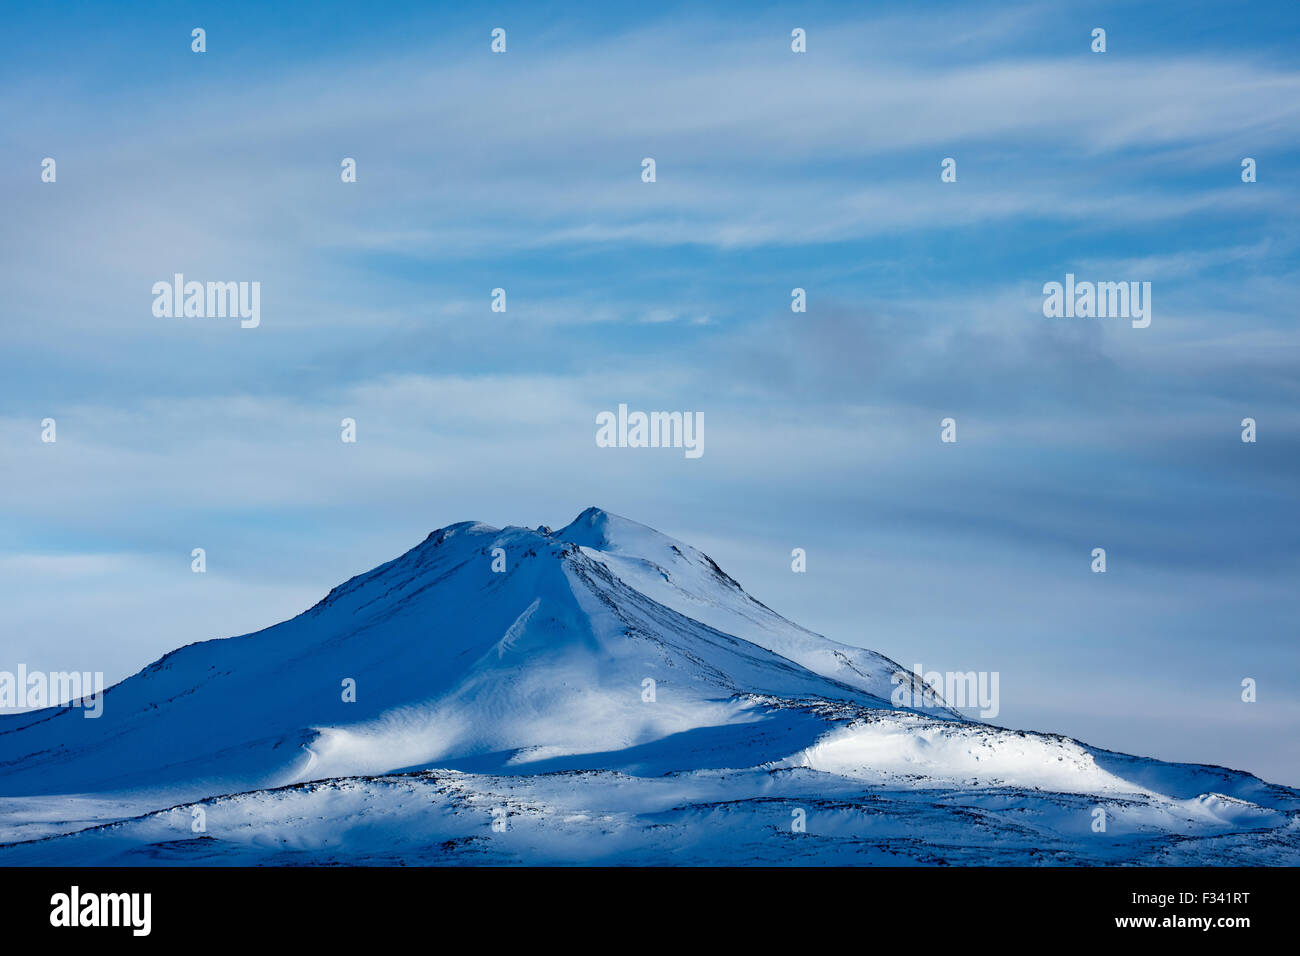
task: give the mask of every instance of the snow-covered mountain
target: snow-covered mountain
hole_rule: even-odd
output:
[[[257,633],[182,647],[107,691],[100,719],[60,707],[0,719],[0,863],[489,861],[494,862],[1091,862],[1300,862],[1300,793],[1224,768],[1169,764],[1100,751],[1064,737],[1003,730],[942,708],[902,711],[889,703],[896,680],[913,678],[887,657],[807,632],[752,598],[706,555],[647,527],[592,507],[560,531],[461,523],[440,529],[403,556],[342,584],[300,616]]]

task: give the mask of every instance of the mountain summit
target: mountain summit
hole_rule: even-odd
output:
[[[1053,846],[1068,857],[1114,860],[1296,859],[1300,854],[1300,794],[1223,768],[1174,765],[1097,750],[1063,737],[1002,730],[942,708],[920,711],[892,707],[891,691],[913,676],[879,653],[828,640],[783,618],[749,595],[706,554],[636,522],[591,507],[558,531],[462,522],[435,531],[410,551],[331,590],[314,608],[257,633],[184,646],[106,691],[100,719],[61,707],[0,718],[0,798],[0,829],[0,860],[48,861],[70,852],[111,864],[173,843],[194,801],[230,826],[184,846],[221,862],[277,862],[275,846],[290,833],[309,861],[423,858],[477,846],[488,803],[547,821],[545,831],[492,850],[494,861],[618,860],[621,851],[712,863],[733,850],[750,860],[885,853],[920,862],[974,862],[984,850],[1020,863]],[[771,833],[791,833],[790,816],[827,803],[840,808],[820,822],[841,836],[828,843],[785,845]],[[1108,840],[1090,839],[1097,806],[1112,814]],[[936,851],[915,843],[925,831],[944,844]]]
[[[523,768],[530,763],[642,746],[703,727],[720,727],[755,720],[754,697],[842,701],[866,708],[887,707],[897,664],[873,652],[833,642],[798,627],[751,598],[705,554],[635,522],[591,507],[557,532],[463,522],[437,530],[403,556],[343,583],[304,614],[257,633],[182,647],[105,692],[103,717],[86,721],[78,709],[47,710],[0,719],[0,795],[154,787],[239,789],[429,765]],[[655,706],[641,700],[653,681]]]

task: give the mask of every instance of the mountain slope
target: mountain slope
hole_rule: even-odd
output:
[[[403,556],[343,584],[302,615],[258,633],[182,647],[106,692],[103,717],[87,721],[77,709],[50,710],[0,719],[0,795],[178,786],[187,792],[245,789],[332,775],[370,773],[470,759],[497,766],[562,755],[617,750],[698,728],[759,719],[738,694],[844,699],[867,706],[886,706],[894,664],[877,654],[834,644],[798,628],[754,601],[706,557],[657,535],[649,554],[672,567],[675,583],[665,590],[646,586],[626,549],[605,554],[594,549],[593,532],[631,538],[641,526],[590,510],[558,534],[465,522],[439,530]],[[646,680],[655,681],[654,706],[641,699]],[[356,681],[355,701],[343,701],[343,681]],[[504,555],[505,571],[492,571],[496,548]]]
[[[462,522],[435,532],[401,557],[343,583],[307,612],[258,633],[184,646],[107,691],[99,720],[65,707],[0,718],[0,862],[392,862],[396,860],[771,862],[1300,862],[1300,793],[1224,768],[1172,764],[1098,750],[1059,735],[1011,731],[972,721],[946,709],[900,710],[888,703],[898,665],[875,652],[835,643],[787,621],[750,596],[705,554],[638,523],[590,508],[557,532]],[[198,836],[189,824],[200,810],[211,822]]]
[[[644,525],[590,507],[555,536],[580,546],[586,556],[608,568],[616,577],[657,602],[701,623],[760,645],[812,671],[867,692],[887,702],[895,686],[891,678],[903,671],[895,662],[875,652],[831,641],[790,622],[751,597],[707,555]],[[913,686],[910,675],[903,676]]]

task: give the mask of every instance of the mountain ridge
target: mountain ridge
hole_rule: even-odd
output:
[[[59,771],[94,755],[107,776],[102,788],[139,786],[142,778],[209,781],[195,770],[198,760],[226,786],[267,784],[289,770],[285,747],[307,749],[304,766],[321,767],[322,752],[310,742],[324,736],[326,749],[339,746],[350,726],[408,717],[421,707],[448,726],[466,718],[432,706],[445,698],[468,708],[471,686],[485,699],[496,693],[496,679],[530,685],[535,696],[548,696],[533,680],[524,680],[502,650],[491,665],[484,660],[526,608],[535,605],[536,614],[508,645],[513,656],[530,649],[541,668],[575,666],[592,688],[602,688],[601,673],[630,652],[622,639],[649,641],[655,657],[621,678],[639,705],[640,682],[664,667],[690,673],[692,705],[712,713],[712,700],[746,692],[842,697],[875,706],[888,706],[890,678],[902,669],[886,658],[813,635],[755,601],[704,554],[645,526],[591,507],[558,533],[464,521],[438,529],[398,557],[347,579],[300,615],[250,634],[198,642],[176,649],[105,691],[104,717],[84,723],[72,709],[0,718],[0,793],[20,793],[19,780],[40,771],[44,793],[61,785]],[[431,745],[424,759],[470,757],[488,744],[485,730],[481,740],[465,740],[463,753],[441,752]],[[357,681],[357,702],[347,708],[328,700],[345,678]],[[528,741],[521,734],[493,742],[504,747],[565,747],[562,741]],[[338,772],[390,770],[415,760],[381,766],[369,755],[354,766],[338,765]],[[113,751],[127,746],[138,766],[133,779]],[[645,585],[639,578],[651,567],[664,575],[663,587]],[[178,727],[189,721],[195,746],[177,745]],[[583,707],[584,691],[576,688],[557,707]],[[223,711],[237,700],[247,719],[233,724]],[[165,733],[149,719],[162,711],[173,725]],[[644,722],[620,704],[613,708],[634,725]],[[535,639],[548,631],[556,637],[548,647]],[[242,751],[247,766],[225,766]],[[491,571],[498,548],[506,567]],[[624,728],[629,739],[651,730]],[[410,679],[416,671],[429,675],[423,683]],[[264,699],[271,692],[281,695],[270,707]],[[313,687],[309,701],[296,685]],[[34,741],[25,752],[15,738]]]
[[[756,862],[784,852],[815,861],[975,862],[983,851],[1003,862],[1300,861],[1300,793],[1227,768],[1174,764],[1094,748],[1066,736],[1002,729],[945,708],[895,708],[890,690],[916,677],[879,653],[833,641],[790,622],[751,596],[707,555],[645,525],[590,507],[558,531],[464,521],[435,530],[406,552],[338,585],[305,612],[260,631],[180,647],[106,691],[103,717],[88,721],[69,708],[0,717],[0,861],[76,858],[212,863],[447,858],[479,854],[487,806],[545,824],[533,843],[488,851],[499,862],[578,862],[619,857],[608,832],[645,860],[716,862],[731,848]],[[826,843],[782,842],[791,817],[818,809]],[[223,819],[216,835],[176,837],[183,807]],[[353,814],[378,815],[438,843],[363,824]],[[287,811],[304,799],[330,824],[316,826]],[[415,817],[404,801],[416,795],[438,818]],[[305,856],[272,849],[284,836],[307,848]]]

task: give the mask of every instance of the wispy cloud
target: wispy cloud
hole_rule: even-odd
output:
[[[479,14],[445,9],[287,26],[261,7],[216,12],[206,61],[175,48],[168,18],[43,11],[1,39],[0,188],[7,194],[0,267],[6,295],[0,369],[0,563],[10,652],[57,648],[119,675],[178,642],[269,624],[451,520],[555,524],[594,502],[702,543],[761,598],[833,636],[908,657],[1014,656],[1037,687],[1084,670],[1096,701],[1124,700],[1114,654],[1161,661],[1156,699],[1177,710],[1176,691],[1273,660],[1279,697],[1300,698],[1300,673],[1275,659],[1283,621],[1293,621],[1300,425],[1295,321],[1300,91],[1290,7],[1272,9],[1267,30],[1202,4],[1171,17],[1128,7],[1039,5],[808,16],[809,54],[791,55],[786,8],[713,16],[682,7],[649,22],[612,10],[569,17],[510,7],[511,53],[493,58]],[[696,462],[596,448],[593,416],[622,402],[705,412],[707,453]],[[1152,327],[1041,317],[1041,286],[1066,274],[1154,283]],[[152,316],[150,286],[174,275],[262,282],[262,327]],[[1264,743],[1242,732],[1220,753],[1285,778]],[[1099,543],[1115,556],[1106,597],[1078,563]],[[1007,713],[1028,727],[1052,702],[1010,686]],[[791,580],[788,554],[806,546],[820,573]],[[1111,53],[1087,53],[1094,14],[1110,28]],[[209,548],[209,577],[190,574],[188,553]],[[938,443],[939,419],[958,419],[959,444]],[[1238,422],[1257,418],[1260,443],[1242,445]],[[42,157],[58,159],[58,184],[38,182]],[[358,160],[358,183],[339,182],[342,157]],[[58,443],[38,441],[44,417],[58,419]],[[343,417],[358,421],[358,444],[339,441]],[[1240,182],[1244,156],[1258,159],[1258,183]],[[957,159],[958,182],[940,183],[942,158]],[[791,288],[806,288],[808,312],[790,312]],[[656,183],[640,182],[645,156],[658,160]],[[489,310],[495,287],[508,290],[507,312]],[[1190,633],[1196,654],[1169,654]]]

